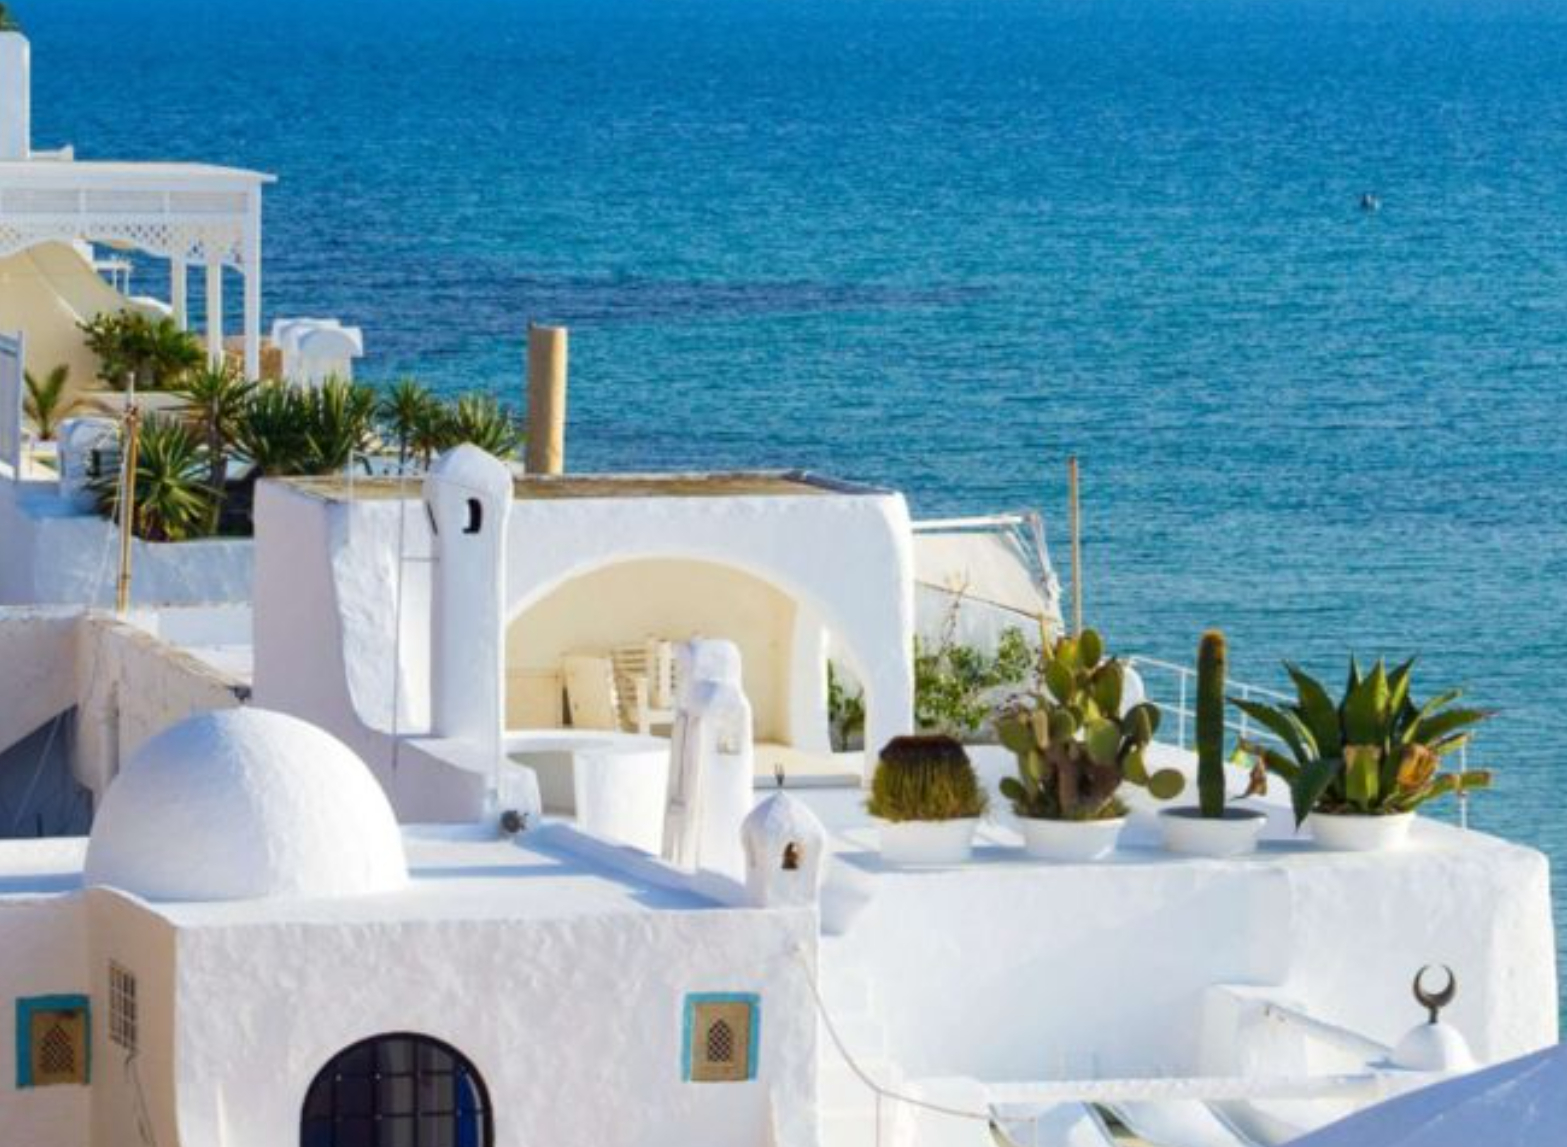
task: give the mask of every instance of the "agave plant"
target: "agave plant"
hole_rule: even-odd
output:
[[[1043,670],[1045,690],[1013,706],[996,721],[1000,740],[1018,759],[1018,776],[1003,779],[1000,788],[1019,817],[1055,820],[1097,820],[1124,815],[1125,807],[1116,794],[1124,782],[1144,786],[1158,799],[1171,799],[1183,790],[1185,782],[1181,773],[1170,768],[1148,773],[1145,753],[1159,726],[1160,710],[1147,701],[1122,712],[1124,668],[1119,660],[1105,657],[1103,640],[1095,630],[1084,630],[1078,637],[1060,637],[1051,648]]]
[[[1389,671],[1381,659],[1365,675],[1351,656],[1348,679],[1341,699],[1335,704],[1321,683],[1293,664],[1284,665],[1296,688],[1296,701],[1276,705],[1233,697],[1230,701],[1280,740],[1287,752],[1244,739],[1241,747],[1289,784],[1297,826],[1313,812],[1374,816],[1409,812],[1434,799],[1457,792],[1490,787],[1491,774],[1479,769],[1459,775],[1441,772],[1441,759],[1466,744],[1475,726],[1493,714],[1486,710],[1456,706],[1461,690],[1450,690],[1419,704],[1410,696],[1413,658]]]
[[[187,401],[187,409],[200,424],[209,466],[207,483],[211,489],[221,491],[226,483],[229,452],[234,445],[254,386],[230,366],[217,367],[208,365],[187,376],[181,391]]]
[[[54,367],[41,381],[30,371],[24,372],[26,392],[23,411],[36,428],[40,441],[53,441],[58,431],[60,420],[71,412],[77,403],[67,397],[66,392],[69,381],[69,368],[66,364]]]
[[[190,429],[180,421],[152,416],[143,423],[139,434],[134,489],[133,534],[147,541],[176,542],[210,534],[216,522],[217,494],[205,482],[207,463],[202,446]],[[90,485],[99,501],[100,512],[115,519],[120,515],[121,479],[117,471],[94,480]]]

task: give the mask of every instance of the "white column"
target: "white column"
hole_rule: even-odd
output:
[[[209,257],[206,267],[207,345],[209,362],[215,367],[220,367],[224,361],[223,334],[223,290],[221,261],[215,257]]]
[[[188,301],[188,284],[187,263],[182,257],[176,257],[171,261],[170,272],[170,299],[174,321],[182,332],[189,329]]]
[[[262,282],[261,247],[261,194],[258,188],[249,195],[244,245],[244,376],[252,381],[261,377],[261,286]]]
[[[827,661],[830,653],[828,631],[819,614],[803,601],[797,601],[792,629],[789,688],[788,741],[795,749],[815,753],[826,753],[831,747],[829,726]]]

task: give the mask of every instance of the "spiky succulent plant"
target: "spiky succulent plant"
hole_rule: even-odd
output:
[[[1412,659],[1389,671],[1381,659],[1364,675],[1353,657],[1342,699],[1335,704],[1322,684],[1292,663],[1285,666],[1296,687],[1297,701],[1275,705],[1233,697],[1230,701],[1280,740],[1286,752],[1246,739],[1241,747],[1289,784],[1297,825],[1313,812],[1360,815],[1387,815],[1413,811],[1428,801],[1453,793],[1490,787],[1491,773],[1477,769],[1461,775],[1441,772],[1441,759],[1466,744],[1475,726],[1493,714],[1486,710],[1456,706],[1461,690],[1450,690],[1419,704],[1411,696]]]
[[[989,802],[962,744],[945,734],[895,737],[881,751],[867,807],[872,816],[891,822],[955,820],[982,816]]]
[[[1062,637],[1053,644],[1043,668],[1043,690],[1011,707],[996,722],[1001,743],[1017,757],[1018,773],[1001,781],[1001,791],[1019,816],[1035,819],[1092,820],[1122,815],[1124,807],[1116,794],[1124,782],[1143,786],[1158,799],[1171,799],[1184,789],[1184,777],[1173,768],[1149,773],[1145,753],[1159,726],[1160,710],[1146,701],[1122,711],[1125,669],[1120,660],[1106,657],[1102,638],[1096,631],[1086,630],[1076,637]]]

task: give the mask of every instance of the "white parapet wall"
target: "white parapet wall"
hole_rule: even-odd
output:
[[[0,473],[0,605],[56,604],[114,606],[118,556],[116,527],[93,511],[84,512],[61,494],[58,481],[18,481]],[[151,606],[244,602],[251,596],[253,543],[245,538],[215,538],[172,544],[133,543],[131,597],[134,606]]]

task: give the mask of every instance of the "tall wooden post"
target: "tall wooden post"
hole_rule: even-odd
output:
[[[1083,629],[1083,603],[1079,469],[1078,460],[1075,455],[1068,458],[1069,502],[1069,526],[1071,538],[1071,572],[1073,603],[1073,633],[1081,633]]]
[[[117,613],[124,615],[130,604],[133,529],[136,515],[136,480],[139,450],[139,412],[133,392],[125,413],[125,445],[119,505],[120,511],[120,547],[116,602]]]
[[[563,327],[542,326],[530,323],[528,330],[527,355],[528,401],[527,420],[526,471],[531,474],[562,474],[565,467],[565,435],[568,365],[568,330]]]

